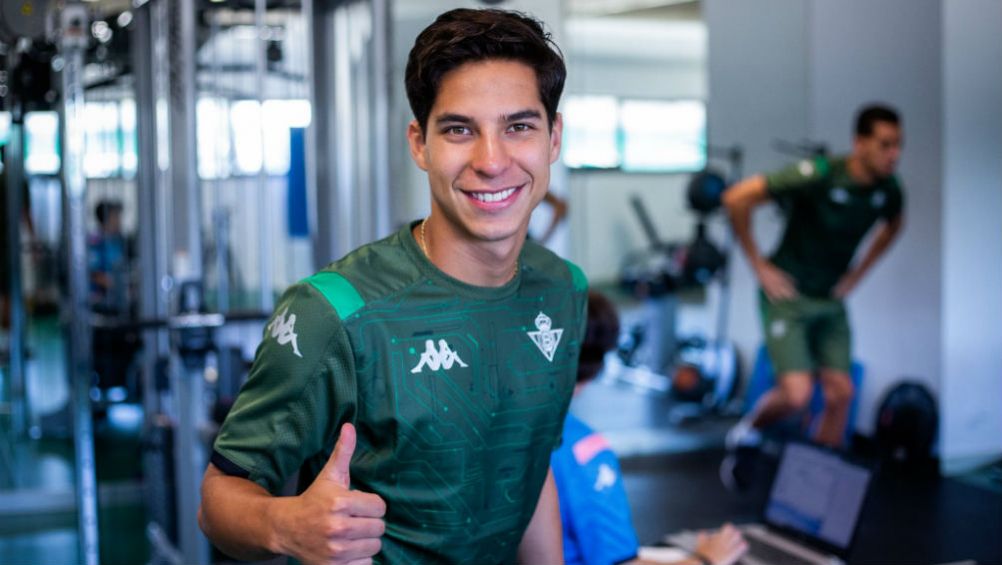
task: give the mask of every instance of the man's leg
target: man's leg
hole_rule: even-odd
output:
[[[741,447],[757,447],[761,440],[760,431],[771,424],[784,419],[804,409],[810,400],[813,389],[813,381],[811,373],[804,371],[789,371],[778,376],[777,383],[760,397],[753,408],[728,434],[726,441],[727,447],[732,450]]]
[[[800,299],[787,300],[771,303],[760,292],[760,306],[767,350],[775,372],[775,385],[760,397],[751,411],[728,432],[725,442],[728,453],[721,465],[720,476],[725,486],[732,490],[744,490],[754,482],[757,454],[762,441],[761,430],[766,426],[803,409],[810,400],[813,389],[813,380],[811,370],[813,363],[809,345],[805,313],[806,300]]]
[[[753,408],[732,431],[728,438],[728,448],[743,443],[738,436],[745,432],[759,430],[804,408],[810,400],[813,390],[812,370],[814,363],[810,348],[807,323],[810,304],[805,297],[771,303],[760,291],[759,302],[767,351],[776,376],[774,386],[761,396]]]
[[[813,391],[813,378],[810,372],[804,371],[790,371],[778,376],[778,381],[776,385],[762,396],[753,409],[751,423],[753,427],[760,429],[785,418],[804,409],[809,402]]]
[[[820,418],[820,423],[816,431],[814,440],[820,443],[832,447],[841,447],[847,423],[850,404],[855,394],[854,386],[850,376],[847,372],[836,369],[823,368],[820,373],[820,377],[824,399],[824,409]]]
[[[824,408],[815,432],[814,441],[831,447],[841,447],[843,444],[850,406],[856,391],[849,372],[851,365],[851,331],[845,306],[841,301],[832,300],[825,308],[817,333],[820,370],[820,381],[824,398]]]

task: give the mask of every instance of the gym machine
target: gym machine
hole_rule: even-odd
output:
[[[631,204],[649,242],[648,249],[627,256],[621,271],[620,287],[629,294],[648,303],[663,304],[659,310],[646,305],[648,323],[632,323],[624,318],[624,332],[616,357],[629,368],[634,382],[657,392],[668,392],[679,402],[672,415],[673,420],[682,420],[710,413],[727,413],[738,386],[738,363],[735,349],[726,338],[730,297],[728,259],[732,245],[732,236],[729,227],[724,231],[724,242],[718,245],[708,235],[707,220],[720,208],[722,196],[729,184],[740,179],[743,153],[739,147],[707,146],[709,156],[726,160],[731,176],[730,181],[715,168],[708,167],[694,174],[689,180],[686,193],[689,208],[698,216],[695,231],[690,241],[669,243],[661,240],[643,203],[637,196],[631,197]],[[712,336],[678,337],[674,332],[675,294],[705,290],[713,282],[718,283],[716,324]]]

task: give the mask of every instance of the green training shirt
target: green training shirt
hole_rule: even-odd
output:
[[[301,489],[308,486],[330,456],[342,423],[353,422],[359,438],[350,469],[352,488],[380,495],[387,503],[386,530],[378,563],[511,563],[538,500],[553,449],[557,446],[576,378],[577,361],[586,315],[586,280],[579,269],[531,241],[522,248],[516,278],[499,288],[475,287],[446,276],[425,258],[407,226],[392,236],[359,249],[287,290],[267,327],[249,376],[216,439],[212,461],[226,473],[246,477],[277,494],[287,479],[302,468]]]
[[[800,293],[815,297],[829,297],[833,287],[847,270],[861,240],[878,219],[888,220],[900,214],[903,208],[903,194],[897,179],[893,176],[870,185],[859,185],[849,176],[846,157],[828,160],[824,158],[803,161],[766,176],[767,189],[772,197],[787,205],[787,221],[783,238],[770,260],[793,277]]]

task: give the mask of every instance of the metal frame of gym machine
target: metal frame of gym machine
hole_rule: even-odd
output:
[[[186,280],[200,283],[203,278],[200,183],[196,163],[196,0],[137,0],[133,3],[132,56],[137,111],[138,161],[139,325],[143,332],[142,383],[146,434],[161,421],[173,421],[173,431],[148,439],[144,455],[146,501],[153,501],[147,531],[154,563],[208,563],[212,554],[195,518],[200,499],[200,480],[207,462],[207,407],[204,402],[204,365],[185,363],[178,351],[179,335],[188,330],[205,330],[223,323],[222,315],[173,315],[178,289]],[[322,265],[365,242],[389,234],[392,209],[389,181],[389,0],[301,1],[308,31],[309,87],[313,121],[307,132],[307,176],[315,265]],[[70,318],[68,372],[72,388],[76,492],[80,561],[89,565],[99,562],[98,502],[91,407],[91,331],[88,296],[83,128],[84,88],[82,76],[88,30],[86,5],[71,0],[60,15],[64,32],[59,52],[63,59],[61,120],[65,231],[68,252]],[[28,421],[24,389],[23,357],[16,357],[12,370],[18,403],[12,404],[13,422],[22,433]],[[15,298],[11,351],[23,353],[24,312]],[[259,101],[264,100],[263,73],[268,71],[264,40],[256,52]],[[271,280],[270,243],[260,243],[262,281]],[[22,157],[19,122],[15,122],[13,142],[7,153],[10,163]],[[267,0],[255,0],[255,25],[263,27]],[[271,285],[261,284],[261,306],[270,310],[273,297]],[[189,269],[178,274],[173,260],[178,253],[187,254]],[[260,173],[258,195],[264,197],[264,172]],[[10,199],[18,206],[19,191],[7,191]],[[225,311],[227,300],[222,295],[219,301]],[[161,390],[164,379],[170,384],[167,391]]]

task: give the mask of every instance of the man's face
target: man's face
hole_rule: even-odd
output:
[[[427,172],[432,196],[432,214],[445,219],[454,236],[471,241],[490,242],[525,237],[530,214],[546,193],[549,184],[550,166],[559,156],[562,122],[559,115],[550,129],[538,90],[535,72],[524,63],[500,60],[489,60],[464,64],[446,74],[443,78],[423,135],[416,121],[410,124],[408,136],[412,157],[418,166]]]
[[[867,136],[857,136],[855,140],[855,149],[860,158],[861,162],[870,174],[879,179],[887,178],[895,172],[902,148],[902,132],[899,126],[889,122],[875,122],[871,135]]]
[[[105,230],[108,233],[118,233],[121,229],[121,211],[117,210],[111,210],[106,219]]]

